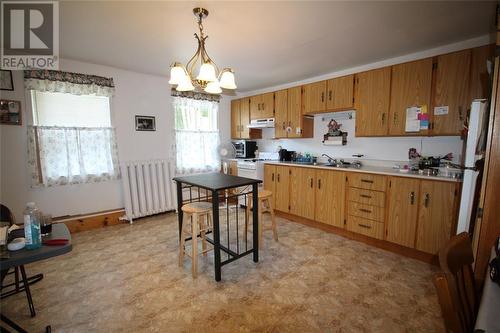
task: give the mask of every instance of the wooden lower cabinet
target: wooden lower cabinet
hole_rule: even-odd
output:
[[[408,247],[414,248],[417,223],[419,191],[421,181],[417,179],[397,177],[390,177],[390,186],[388,196],[388,203],[386,240],[394,243]]]
[[[433,255],[449,240],[456,228],[458,204],[459,183],[444,181],[388,176],[354,172],[278,165],[266,165],[264,172],[264,188],[273,191],[276,210],[303,218],[330,225],[373,238],[393,243]]]
[[[324,170],[316,170],[315,212],[315,220],[319,222],[336,226],[342,228],[344,227],[344,210],[345,188],[345,176],[344,172]]]
[[[458,184],[450,182],[431,181],[421,180],[418,220],[417,227],[416,249],[427,253],[436,254],[444,246],[451,236],[456,230],[456,225],[458,202]]]
[[[278,211],[289,212],[290,204],[290,167],[286,166],[275,166],[275,189],[274,193],[275,207]]]
[[[302,217],[310,219],[314,219],[315,205],[315,170],[311,168],[299,167],[290,167],[290,213]]]
[[[347,220],[346,228],[350,231],[370,237],[378,239],[383,239],[384,227],[384,222],[375,221],[358,217],[353,216],[349,216]]]

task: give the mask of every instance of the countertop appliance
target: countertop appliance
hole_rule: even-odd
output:
[[[465,231],[470,232],[471,221],[475,220],[475,216],[472,216],[474,205],[478,198],[475,198],[477,180],[481,171],[476,169],[476,161],[484,158],[487,126],[487,110],[488,104],[486,100],[473,100],[471,107],[470,116],[465,151],[465,168],[463,178],[462,190],[457,229],[457,234]]]
[[[236,150],[236,154],[235,157],[238,158],[255,158],[255,152],[257,149],[257,145],[255,141],[243,140],[239,140],[237,141],[232,141],[232,143]]]
[[[282,161],[292,161],[293,156],[295,153],[295,151],[289,151],[286,149],[280,149],[278,153],[279,155],[279,160]]]
[[[275,119],[273,118],[265,118],[263,119],[257,119],[251,120],[250,124],[246,126],[249,128],[274,128],[275,126]]]

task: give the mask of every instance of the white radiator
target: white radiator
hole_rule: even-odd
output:
[[[148,160],[146,161],[136,161],[126,162],[121,165],[121,170],[123,182],[123,189],[126,215],[125,219],[129,220],[131,224],[133,219],[146,216],[160,213],[176,209],[176,196],[175,185],[172,180],[175,169],[172,162],[168,160]]]

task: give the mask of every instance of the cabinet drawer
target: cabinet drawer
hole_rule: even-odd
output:
[[[385,207],[385,193],[377,191],[368,190],[351,187],[349,187],[348,192],[348,200],[359,203],[371,205],[379,207]]]
[[[369,174],[359,173],[352,173],[348,175],[348,182],[349,186],[358,188],[365,189],[380,191],[386,191],[386,178],[385,176]]]
[[[370,220],[357,217],[353,216],[348,216],[347,223],[347,230],[357,233],[365,235],[371,237],[379,239],[383,239],[384,229],[384,223]]]
[[[348,214],[354,216],[363,218],[377,221],[382,222],[384,221],[384,209],[380,207],[369,205],[362,204],[350,201],[348,203]]]

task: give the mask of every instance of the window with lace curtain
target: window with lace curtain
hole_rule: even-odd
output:
[[[173,106],[174,104],[175,144],[173,148],[176,161],[176,173],[183,174],[209,172],[218,171],[220,168],[220,159],[217,152],[217,148],[220,142],[220,136],[218,124],[218,103],[214,101],[191,99],[193,98],[174,97]]]
[[[28,141],[29,163],[31,170],[33,186],[47,186],[99,182],[119,178],[119,171],[117,149],[114,130],[111,125],[110,99],[113,89],[112,79],[73,73],[54,71],[25,71],[25,87],[30,92],[33,120],[33,124],[28,127]]]

